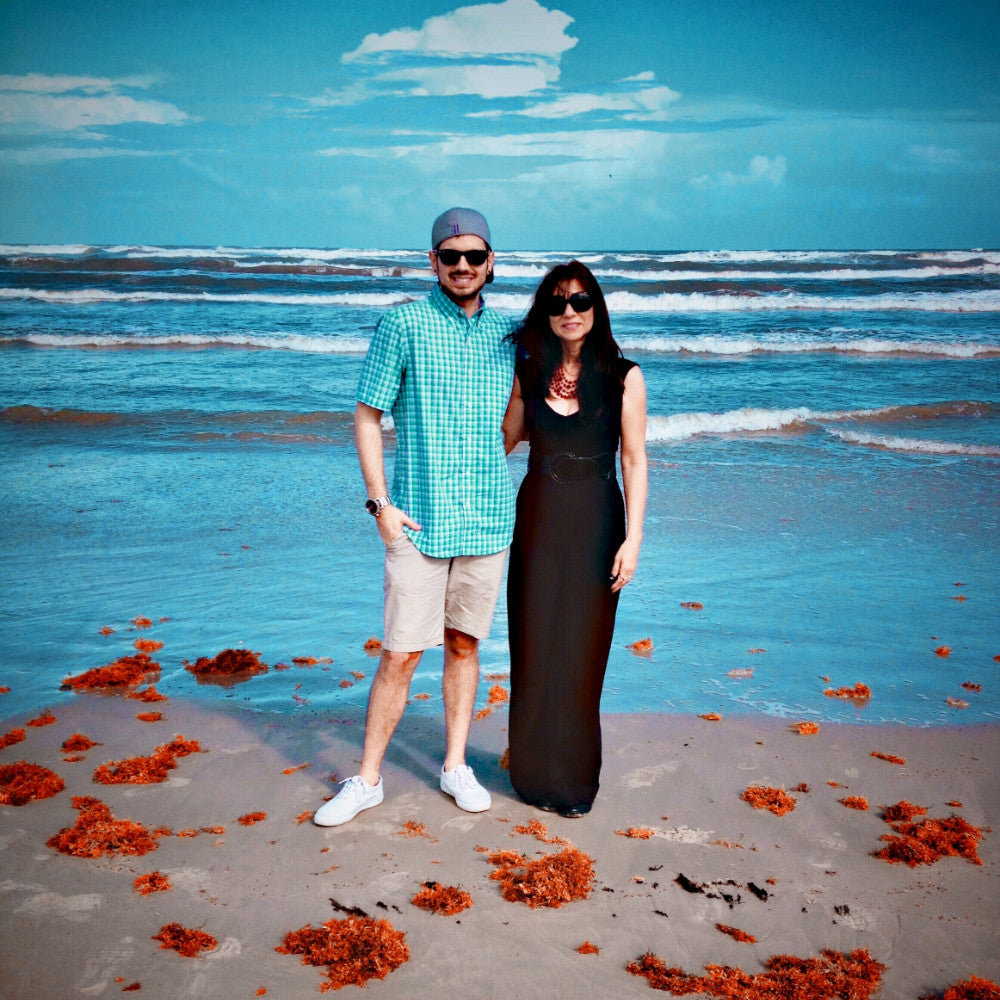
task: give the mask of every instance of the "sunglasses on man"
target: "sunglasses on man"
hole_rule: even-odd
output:
[[[450,248],[445,248],[434,251],[440,262],[446,266],[455,266],[463,256],[471,267],[481,267],[487,260],[489,255],[489,250],[474,249],[470,250],[461,250]]]
[[[567,297],[560,295],[554,295],[549,299],[548,308],[548,316],[555,317],[562,316],[568,303],[576,313],[583,313],[593,308],[593,302],[590,294],[586,292],[577,292]]]

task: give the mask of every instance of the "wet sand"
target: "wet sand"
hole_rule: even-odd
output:
[[[288,932],[360,911],[403,932],[410,960],[365,987],[368,996],[436,1000],[444,995],[477,998],[658,995],[625,967],[648,952],[694,976],[714,962],[757,974],[771,955],[815,956],[864,948],[884,967],[882,998],[930,998],[972,975],[1000,981],[996,925],[1000,880],[1000,726],[919,729],[821,723],[814,736],[791,732],[788,721],[750,715],[710,721],[697,717],[647,714],[606,716],[603,787],[591,815],[575,821],[530,809],[514,797],[500,760],[506,745],[505,707],[474,723],[468,759],[495,798],[489,813],[466,815],[436,788],[443,734],[440,720],[409,713],[400,726],[384,770],[386,802],[339,829],[317,829],[308,816],[332,792],[331,777],[355,773],[364,728],[358,712],[271,715],[171,698],[157,705],[85,693],[54,709],[55,723],[27,727],[28,715],[4,720],[0,735],[22,727],[26,738],[0,751],[0,766],[23,760],[53,770],[66,788],[48,799],[0,808],[0,980],[5,998],[113,996],[125,991],[156,998],[300,997],[313,995],[325,981],[323,971],[275,950]],[[533,819],[593,859],[594,880],[588,897],[552,909],[504,900],[489,853],[512,850],[532,859],[561,849],[522,830]],[[976,845],[981,864],[956,856],[912,868],[874,857],[892,831],[880,809],[904,800],[927,809],[926,818],[960,817],[984,833]],[[117,820],[130,819],[162,834],[150,853],[87,859],[62,855],[46,843],[79,817],[73,797],[99,798]],[[96,768],[169,745],[177,735],[201,748],[177,757],[161,784],[95,784]],[[428,881],[466,891],[473,905],[452,917],[426,912],[410,902]],[[153,937],[172,922],[213,936],[217,946],[192,959],[162,948]],[[783,816],[750,806],[741,796],[750,785],[782,789],[796,801]],[[171,888],[142,895],[133,882],[158,871]],[[60,748],[76,732],[102,744],[75,755]],[[754,937],[751,943],[716,928],[718,924]],[[865,799],[868,810],[847,807],[841,799]],[[163,713],[157,722],[136,718],[153,710]]]

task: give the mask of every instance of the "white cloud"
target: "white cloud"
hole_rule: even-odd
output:
[[[423,54],[461,58],[469,56],[530,56],[546,59],[556,59],[577,43],[577,39],[565,35],[564,30],[574,19],[562,12],[544,8],[535,0],[506,0],[501,3],[461,7],[450,13],[427,19],[419,29],[401,28],[381,35],[373,34],[366,36],[358,48],[342,57],[344,63],[374,58],[384,59],[398,53]]]
[[[144,157],[170,154],[139,150],[132,150],[110,147],[74,147],[36,146],[31,148],[21,149],[0,150],[0,163],[7,163],[19,166],[37,166],[63,162],[71,160],[96,159],[125,156],[130,157]]]
[[[540,66],[480,65],[455,66],[412,68],[381,74],[378,78],[381,83],[409,82],[413,84],[406,92],[410,96],[447,96],[474,95],[489,99],[496,98],[518,97],[544,88],[548,83],[546,71]]]
[[[665,86],[639,88],[627,93],[599,94],[576,93],[567,94],[514,111],[473,113],[469,117],[497,117],[507,114],[543,119],[563,118],[603,111],[620,113],[629,120],[642,119],[650,120],[661,117],[669,106],[681,98],[680,94]]]
[[[119,91],[123,89],[147,87],[154,82],[152,78],[140,77],[115,80],[103,78],[80,76],[45,76],[38,73],[22,76],[0,75],[0,124],[15,131],[40,132],[85,130],[97,126],[105,126],[139,122],[159,125],[180,124],[188,120],[188,116],[173,105],[162,101],[134,98]]]
[[[115,90],[120,87],[135,88],[147,88],[157,81],[151,76],[125,78],[114,80],[107,78],[80,76],[50,76],[34,73],[18,76],[0,74],[0,91],[19,91],[35,93],[66,93],[77,90],[92,94]]]
[[[538,133],[509,133],[501,135],[470,135],[454,134],[430,137],[396,133],[400,139],[415,138],[414,142],[401,142],[394,145],[371,147],[336,147],[320,151],[320,155],[335,156],[351,155],[373,158],[393,157],[400,158],[411,155],[427,157],[433,161],[461,156],[478,156],[492,158],[539,158],[562,161],[597,162],[606,166],[610,164],[627,164],[661,154],[668,138],[661,133],[639,130],[591,130],[585,133],[566,131]]]
[[[340,61],[362,77],[340,93],[329,91],[304,103],[316,107],[345,106],[374,96],[447,97],[466,95],[489,99],[522,97],[542,91],[560,77],[560,56],[578,43],[564,31],[574,19],[561,11],[544,8],[537,0],[505,0],[499,3],[461,7],[443,15],[429,18],[418,28],[401,28],[382,34],[369,34],[355,50],[343,54]]]
[[[754,155],[751,160],[747,171],[741,175],[726,171],[712,175],[703,175],[692,179],[691,184],[700,188],[728,188],[760,183],[770,183],[774,186],[780,186],[784,182],[787,172],[786,158],[780,155],[772,158],[761,155]]]

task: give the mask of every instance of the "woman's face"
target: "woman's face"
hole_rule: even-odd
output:
[[[549,317],[552,331],[565,347],[579,348],[593,327],[594,317],[593,306],[578,312],[573,306],[571,302],[567,301],[561,314]],[[586,291],[583,284],[576,278],[557,286],[553,294],[569,301],[573,295]]]

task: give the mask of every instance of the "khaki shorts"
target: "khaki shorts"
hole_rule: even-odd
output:
[[[481,640],[488,636],[502,580],[507,551],[489,555],[436,558],[423,555],[404,532],[386,548],[383,648],[395,652],[417,652],[443,644],[445,628],[455,629]]]

